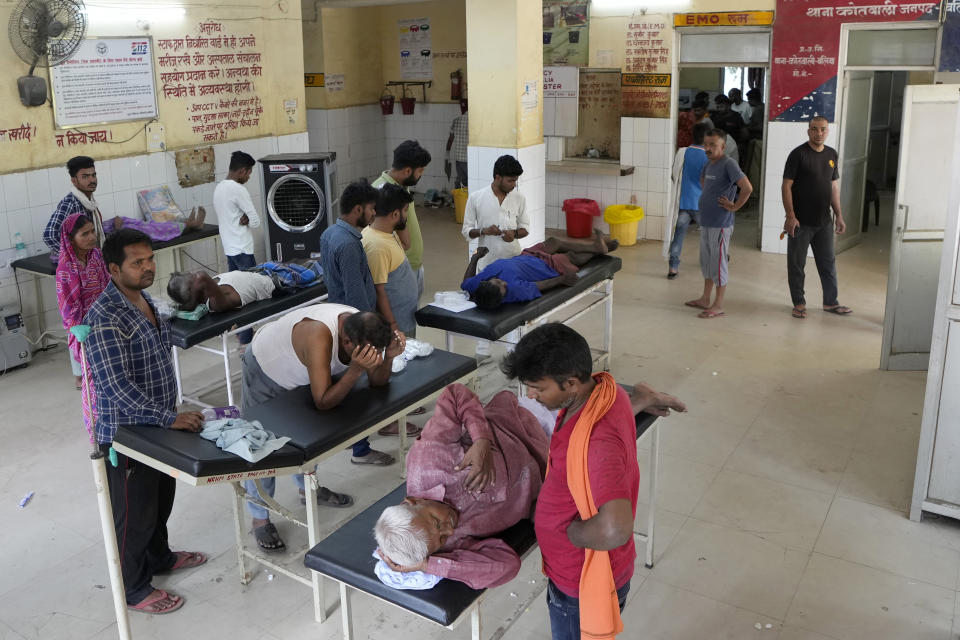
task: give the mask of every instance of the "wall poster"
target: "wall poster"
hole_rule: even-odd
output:
[[[804,122],[814,115],[823,115],[831,122],[835,121],[837,77],[838,71],[841,24],[849,23],[894,22],[937,19],[940,3],[936,0],[778,0],[772,38],[772,54],[769,119],[790,122]]]
[[[669,118],[671,114],[671,48],[672,36],[667,27],[666,16],[649,15],[634,17],[627,25],[625,42],[624,71],[622,78],[622,117]]]
[[[588,66],[589,62],[588,30],[589,26],[588,13],[589,3],[585,0],[543,0],[543,66],[555,65]]]
[[[399,38],[400,72],[401,80],[412,81],[428,81],[433,79],[433,61],[432,42],[429,18],[398,20]]]
[[[132,37],[108,37],[83,40],[71,58],[50,69],[56,128],[64,128],[111,122],[152,119],[158,116],[153,64],[153,42],[150,36]]]

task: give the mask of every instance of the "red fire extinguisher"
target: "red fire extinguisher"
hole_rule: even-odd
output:
[[[450,73],[451,87],[451,100],[459,100],[462,95],[462,73],[459,68],[455,71]]]

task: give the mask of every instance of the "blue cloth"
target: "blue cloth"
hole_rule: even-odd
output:
[[[736,198],[737,189],[736,182],[745,176],[735,160],[727,156],[722,156],[717,162],[707,162],[702,171],[703,189],[699,202],[700,224],[702,228],[726,228],[734,225],[734,213],[723,208],[717,202],[721,196],[725,196],[733,202]]]
[[[248,421],[236,418],[206,421],[203,429],[199,435],[204,439],[215,442],[218,447],[227,452],[232,453],[252,463],[256,463],[288,442],[291,438],[287,437],[277,438],[272,432],[265,430],[259,421]]]
[[[46,246],[50,249],[51,255],[51,260],[57,261],[59,255],[59,251],[61,238],[61,229],[66,218],[75,213],[86,213],[86,210],[75,195],[69,192],[59,203],[48,221],[43,233],[43,240]]]
[[[157,321],[157,327],[119,291],[112,281],[98,298],[85,317],[84,323],[92,327],[85,344],[87,362],[92,371],[97,397],[96,437],[98,444],[112,443],[118,425],[153,425],[168,429],[176,418],[177,391],[175,374],[170,355],[171,340],[169,323],[161,318],[149,295],[144,292],[143,296],[152,309]]]
[[[561,591],[552,581],[548,581],[547,596],[547,603],[551,626],[552,640],[581,640],[579,599],[570,596]],[[620,612],[623,610],[630,587],[629,581],[617,590]]]
[[[502,303],[525,302],[538,298],[542,295],[535,283],[539,281],[556,277],[560,275],[546,264],[543,260],[531,255],[522,254],[509,258],[499,259],[491,263],[475,276],[462,281],[461,288],[472,295],[481,282],[495,278],[499,278],[507,283],[507,290]]]
[[[256,266],[256,271],[272,278],[277,286],[296,288],[304,288],[317,284],[323,268],[318,266],[316,262],[311,263],[310,268],[296,263],[280,263],[268,261]]]
[[[684,157],[679,205],[679,210],[697,210],[699,206],[699,199],[701,195],[700,175],[708,160],[702,147],[689,146],[686,150]]]
[[[372,276],[362,244],[360,231],[342,219],[338,219],[336,223],[324,231],[320,239],[321,261],[328,293],[328,302],[351,306],[361,311],[374,311],[376,307],[376,294]]]
[[[241,271],[253,268],[256,264],[255,256],[252,254],[241,253],[231,256],[227,256],[229,271]],[[240,344],[245,345],[249,344],[252,340],[253,336],[253,329],[248,329],[238,333],[237,337]]]

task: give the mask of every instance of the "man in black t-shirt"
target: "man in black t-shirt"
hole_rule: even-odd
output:
[[[792,151],[786,160],[781,191],[785,214],[784,232],[788,235],[788,280],[793,306],[793,318],[806,318],[806,304],[804,296],[804,270],[808,247],[812,248],[823,291],[823,310],[843,316],[853,311],[837,302],[838,289],[834,247],[834,233],[844,233],[846,226],[841,214],[837,152],[824,144],[828,130],[828,120],[822,116],[816,116],[810,120],[808,131],[809,140]]]

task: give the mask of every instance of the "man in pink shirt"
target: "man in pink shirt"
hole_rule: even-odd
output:
[[[484,407],[475,394],[462,384],[448,386],[438,400],[434,414],[407,456],[407,497],[402,504],[386,509],[376,525],[375,532],[380,555],[391,568],[398,571],[419,571],[463,582],[473,588],[486,588],[506,583],[518,574],[521,560],[503,540],[491,537],[530,516],[543,480],[549,441],[535,416],[517,405],[517,397],[509,391],[500,392]]]

